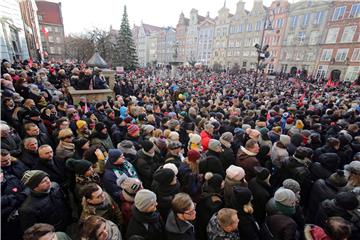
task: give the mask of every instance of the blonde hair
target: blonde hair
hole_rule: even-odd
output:
[[[184,193],[179,193],[175,195],[171,203],[172,207],[172,210],[176,213],[183,213],[190,209],[193,202],[191,198],[188,194]]]
[[[237,211],[235,209],[227,208],[223,208],[219,210],[217,215],[217,219],[220,225],[220,226],[225,227],[229,226],[234,223],[233,218],[233,216],[237,214]]]
[[[243,206],[243,210],[245,213],[252,214],[254,211],[253,207],[250,201],[248,203]]]
[[[162,136],[163,135],[163,131],[160,129],[155,129],[152,134],[153,137],[158,138]]]
[[[356,173],[348,172],[351,174],[349,174],[347,186],[353,188],[358,187],[356,186],[360,186],[360,175],[358,174],[354,174]]]
[[[164,137],[167,139],[169,139],[169,136],[171,132],[171,130],[167,129],[166,128],[163,132]]]

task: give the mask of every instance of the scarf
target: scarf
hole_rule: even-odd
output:
[[[63,141],[61,141],[61,144],[64,149],[70,150],[74,151],[75,149],[75,144],[74,143],[70,143]]]
[[[257,154],[250,151],[245,148],[246,147],[241,146],[240,149],[241,147],[241,151],[245,153],[246,155],[251,156],[256,156]]]

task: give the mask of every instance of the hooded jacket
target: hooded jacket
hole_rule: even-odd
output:
[[[245,170],[246,174],[245,179],[247,180],[245,181],[250,181],[252,178],[256,176],[255,169],[253,169],[257,166],[260,166],[260,164],[256,157],[256,154],[249,151],[245,148],[241,146],[237,154],[235,163],[236,165],[241,167]]]

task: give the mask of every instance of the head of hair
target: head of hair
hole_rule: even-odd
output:
[[[175,213],[183,213],[190,209],[193,202],[191,198],[188,194],[184,193],[179,193],[175,195],[171,203],[172,204],[172,208]]]
[[[348,221],[341,217],[335,216],[336,217],[331,217],[327,219],[326,224],[324,229],[331,239],[338,240],[346,239],[350,237],[351,235],[351,225]]]
[[[33,137],[28,137],[24,139],[23,142],[23,146],[25,146],[31,141],[36,141],[37,143],[37,139]]]
[[[6,149],[1,149],[1,156],[6,156],[10,154],[10,152]]]
[[[232,224],[233,224],[233,216],[237,214],[237,211],[235,209],[227,208],[224,208],[220,209],[217,215],[217,218],[219,223],[222,227],[226,227]]]
[[[96,231],[100,228],[102,224],[106,223],[106,220],[100,216],[92,215],[86,219],[82,225],[81,230],[81,237],[82,237],[86,239],[92,239],[96,240],[97,239],[96,235]]]
[[[92,194],[97,191],[98,191],[100,187],[95,183],[90,183],[86,185],[85,185],[82,190],[81,192],[82,196],[83,196],[87,199],[92,199]]]
[[[68,121],[69,121],[67,117],[62,117],[57,120],[56,121],[56,127],[58,128],[63,122]]]
[[[24,130],[26,131],[31,130],[29,129],[37,126],[35,123],[29,122],[30,123],[26,123],[24,126]]]
[[[250,139],[246,142],[245,147],[247,149],[253,148],[257,143],[258,145],[258,142],[257,141],[253,139]]]
[[[331,137],[327,139],[326,144],[329,146],[334,148],[335,147],[339,145],[340,143],[339,139],[332,137]]]
[[[32,226],[25,231],[23,237],[24,240],[37,240],[43,236],[51,232],[54,232],[55,230],[53,226],[49,224],[41,223],[37,223]]]

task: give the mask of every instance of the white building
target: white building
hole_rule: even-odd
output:
[[[206,17],[202,22],[199,23],[198,32],[198,43],[197,50],[198,48],[197,55],[197,61],[205,65],[209,65],[210,63],[212,51],[215,25],[215,21],[209,17],[208,13]]]
[[[24,26],[21,14],[19,2],[18,0],[1,0],[0,3],[0,59],[7,59],[10,61],[17,60],[21,60],[28,59],[29,56],[26,39],[25,37]]]

